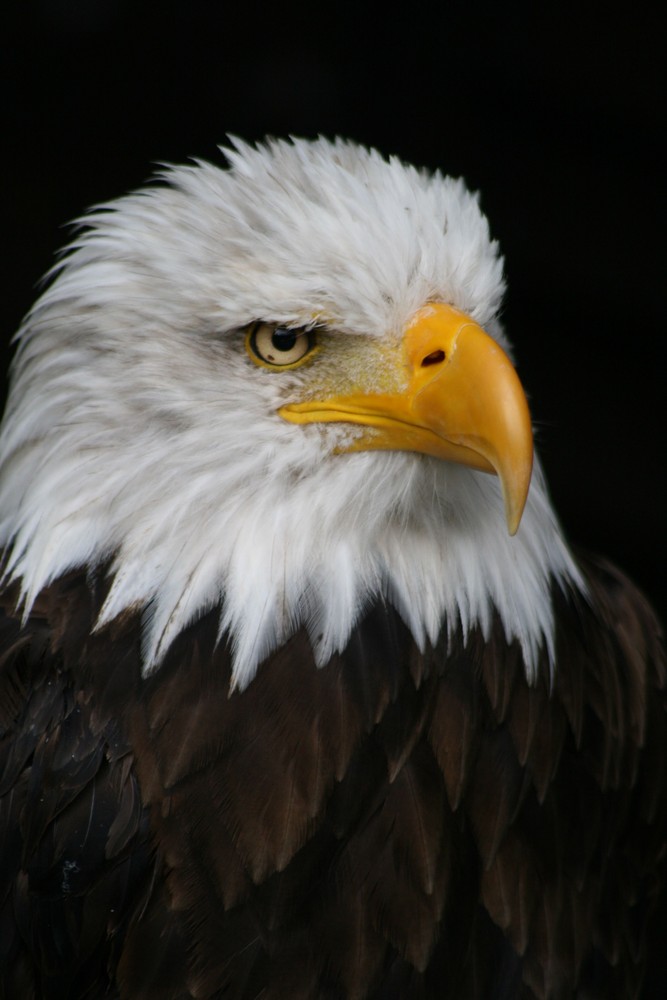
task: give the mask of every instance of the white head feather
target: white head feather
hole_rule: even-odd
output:
[[[338,336],[396,337],[425,302],[445,301],[468,313],[507,348],[497,317],[503,292],[502,262],[475,197],[456,179],[426,174],[350,143],[320,141],[268,142],[256,149],[235,141],[226,171],[205,163],[167,170],[160,184],[95,210],[18,332],[19,345],[0,443],[0,542],[9,552],[6,574],[21,581],[26,609],[44,586],[73,567],[112,562],[113,583],[98,626],[129,608],[144,608],[143,645],[146,672],[156,668],[173,638],[202,611],[221,603],[221,629],[234,645],[234,683],[245,687],[263,658],[302,624],[309,632],[318,664],[343,647],[370,598],[379,594],[395,604],[419,643],[436,638],[442,626],[487,629],[496,608],[509,638],[519,639],[530,674],[542,647],[552,648],[551,584],[578,577],[549,505],[538,466],[517,537],[507,536],[497,478],[412,453],[332,453],[343,429],[334,425],[296,427],[276,414],[280,405],[298,397],[302,369],[276,374],[254,367],[244,350],[242,328],[255,319],[303,326],[322,316]]]

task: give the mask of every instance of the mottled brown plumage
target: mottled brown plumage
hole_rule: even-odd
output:
[[[11,591],[3,595],[0,674],[1,997],[238,998],[620,998],[638,998],[645,964],[644,931],[657,895],[666,834],[666,677],[657,624],[643,599],[620,574],[605,564],[587,561],[590,602],[554,591],[559,624],[553,685],[545,662],[533,687],[528,686],[520,653],[496,627],[489,643],[474,631],[466,645],[456,636],[421,654],[393,608],[379,604],[370,610],[343,653],[318,670],[301,631],[269,659],[246,690],[230,694],[230,657],[224,641],[216,646],[216,610],[183,631],[154,676],[142,679],[138,624],[130,615],[90,634],[106,590],[103,574],[72,573],[43,591],[22,628]]]

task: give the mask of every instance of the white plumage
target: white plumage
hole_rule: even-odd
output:
[[[353,337],[392,346],[415,312],[430,301],[446,302],[469,314],[506,348],[498,317],[503,291],[502,262],[477,201],[458,180],[424,173],[349,143],[318,140],[248,146],[235,141],[227,171],[205,163],[165,170],[157,185],[94,210],[21,328],[12,390],[0,445],[0,545],[12,549],[6,573],[20,579],[26,611],[42,588],[72,567],[112,561],[113,582],[99,625],[136,606],[144,609],[143,640],[145,671],[155,669],[175,636],[195,617],[224,598],[220,628],[233,636],[235,684],[247,686],[262,659],[304,623],[321,664],[344,646],[370,595],[384,594],[396,606],[420,646],[438,635],[441,625],[488,628],[495,607],[508,636],[519,639],[530,671],[542,647],[552,648],[551,580],[578,586],[578,575],[560,534],[537,466],[525,511],[517,537],[506,535],[499,481],[484,473],[411,452],[335,454],[336,445],[360,432],[346,425],[293,426],[278,415],[279,406],[307,396],[311,379],[335,378],[335,366],[323,350],[315,365],[276,373],[253,366],[244,349],[244,328],[257,319],[297,328],[316,324],[330,340]]]

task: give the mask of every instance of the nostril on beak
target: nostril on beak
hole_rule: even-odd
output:
[[[432,352],[423,359],[421,363],[422,368],[432,365],[442,363],[445,359],[445,355],[444,351],[439,349]]]

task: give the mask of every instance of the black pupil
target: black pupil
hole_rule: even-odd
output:
[[[271,341],[273,346],[280,352],[286,352],[291,350],[294,346],[297,339],[298,333],[294,331],[279,328],[273,332]]]

